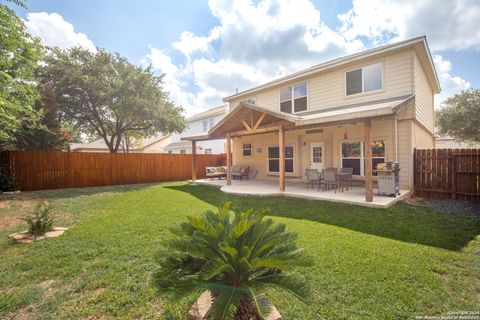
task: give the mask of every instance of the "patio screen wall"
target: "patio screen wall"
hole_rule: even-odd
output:
[[[114,185],[131,184],[186,180],[191,178],[192,164],[192,154],[133,153],[129,154],[62,152],[20,151],[5,151],[0,153],[0,163],[3,172],[8,172],[17,183],[20,190],[24,191],[69,188]],[[203,178],[205,174],[205,167],[225,165],[225,154],[208,155],[196,154],[196,173],[198,178]]]

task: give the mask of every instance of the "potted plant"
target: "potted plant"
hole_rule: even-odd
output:
[[[162,293],[173,293],[181,295],[196,291],[210,290],[212,297],[212,304],[204,318],[213,319],[264,319],[271,311],[273,306],[265,294],[258,294],[266,286],[273,285],[284,289],[303,300],[309,297],[310,292],[308,284],[298,272],[300,268],[311,265],[311,259],[296,245],[297,234],[287,231],[284,224],[275,223],[267,217],[269,210],[256,211],[252,209],[232,212],[230,204],[226,203],[215,212],[207,210],[203,215],[187,217],[188,221],[171,230],[174,236],[164,242],[156,257],[159,267],[153,274],[153,281]]]

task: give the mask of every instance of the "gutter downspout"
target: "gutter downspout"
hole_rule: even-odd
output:
[[[399,152],[398,147],[399,149],[398,140],[398,119],[396,114],[395,113],[394,124],[394,161],[397,162],[398,162],[398,156]]]

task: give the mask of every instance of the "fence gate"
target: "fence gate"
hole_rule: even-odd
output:
[[[436,198],[445,198],[469,200],[480,200],[480,149],[414,149],[414,194],[419,197]]]

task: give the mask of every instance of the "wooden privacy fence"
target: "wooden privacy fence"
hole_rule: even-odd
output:
[[[432,198],[446,198],[470,200],[475,199],[480,201],[480,149],[414,149],[414,193],[416,196]]]
[[[0,161],[13,179],[17,182],[19,189],[23,191],[53,189],[115,185],[187,180],[191,178],[192,168],[192,154],[131,153],[126,154],[67,152],[15,151],[5,151],[0,153]],[[225,154],[213,155],[196,154],[196,173],[198,178],[205,178],[205,166],[219,166],[225,164]]]

